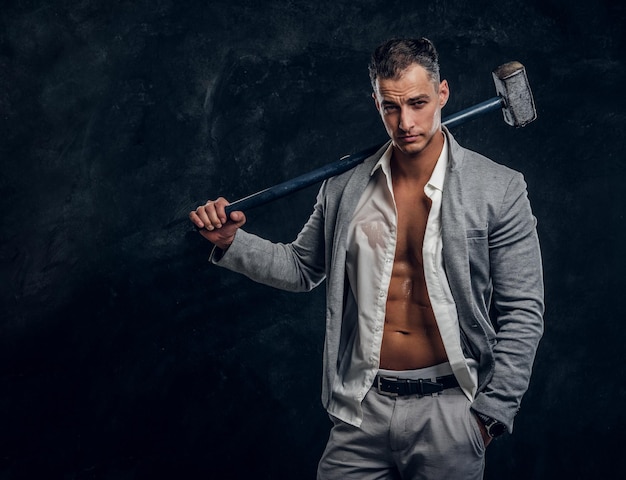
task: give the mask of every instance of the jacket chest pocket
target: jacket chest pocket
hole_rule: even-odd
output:
[[[467,244],[470,272],[472,279],[472,283],[480,285],[481,290],[489,284],[490,274],[490,270],[488,229],[486,228],[468,229],[466,231]]]

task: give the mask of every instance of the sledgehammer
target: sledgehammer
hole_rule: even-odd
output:
[[[443,119],[442,124],[448,127],[453,127],[475,117],[498,109],[502,109],[504,120],[507,124],[516,127],[523,127],[537,118],[534,101],[524,66],[516,60],[502,65],[495,69],[492,74],[496,89],[497,96],[456,113]],[[231,211],[245,211],[260,206],[321,181],[344,172],[361,163],[380,149],[384,145],[377,145],[357,153],[344,156],[339,160],[302,175],[233,202],[226,207],[226,214],[230,215]]]

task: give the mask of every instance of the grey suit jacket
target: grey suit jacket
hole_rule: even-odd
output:
[[[472,408],[504,423],[510,432],[523,395],[527,391],[537,346],[543,332],[543,284],[541,258],[535,220],[527,196],[526,185],[521,174],[461,147],[444,127],[450,146],[442,203],[442,230],[444,263],[459,317],[461,342],[465,355],[479,361],[479,387]],[[290,244],[274,243],[240,230],[227,252],[213,251],[211,261],[262,283],[290,291],[309,291],[326,279],[326,329],[322,394],[322,403],[327,407],[333,394],[332,388],[337,376],[337,366],[346,350],[342,331],[349,331],[352,326],[343,324],[344,295],[348,292],[345,268],[347,230],[357,203],[370,177],[371,170],[386,148],[386,144],[378,152],[350,171],[327,180],[321,186],[313,212],[296,239]]]

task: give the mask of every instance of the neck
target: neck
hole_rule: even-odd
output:
[[[409,154],[402,152],[394,146],[391,160],[392,174],[396,179],[413,180],[421,180],[428,181],[434,169],[443,148],[444,142],[444,133],[441,131],[435,134],[426,147],[419,152],[413,154]]]

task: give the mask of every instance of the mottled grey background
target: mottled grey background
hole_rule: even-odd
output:
[[[184,1],[5,1],[0,10],[0,479],[312,479],[330,425],[319,403],[324,301],[322,288],[309,294],[290,294],[263,287],[207,264],[209,247],[184,220],[189,210],[217,194],[236,199],[382,141],[386,137],[372,104],[366,65],[372,47],[392,36],[425,35],[436,41],[452,94],[447,114],[495,95],[490,70],[508,60],[525,63],[538,108],[539,120],[519,131],[505,125],[497,112],[453,129],[459,142],[525,173],[544,251],[547,297],[546,334],[539,351],[534,376],[512,435],[492,444],[487,455],[487,479],[611,478],[626,467],[622,446],[626,440],[624,343],[624,216],[626,81],[623,2],[603,0],[403,1]],[[249,229],[275,240],[291,241],[309,214],[317,186],[249,213]]]

